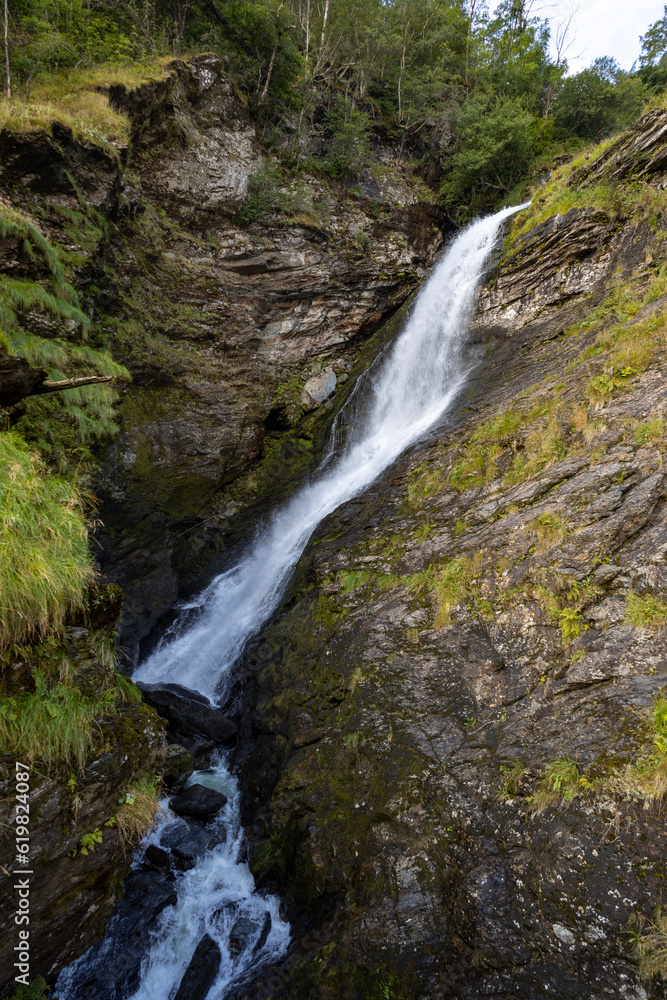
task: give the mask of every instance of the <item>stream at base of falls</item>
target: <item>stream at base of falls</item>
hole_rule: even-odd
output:
[[[479,285],[505,219],[525,206],[520,205],[474,223],[455,238],[415,300],[402,333],[359,380],[333,427],[329,452],[310,481],[260,528],[237,564],[217,577],[196,600],[182,607],[180,616],[156,650],[135,672],[134,679],[149,683],[176,682],[204,695],[212,704],[223,703],[231,686],[232,669],[249,641],[277,610],[298,560],[318,524],[338,506],[363,492],[410,446],[438,423],[466,380],[463,348]],[[278,898],[259,894],[243,855],[243,834],[240,822],[240,790],[223,757],[212,769],[197,773],[189,781],[221,789],[229,799],[219,816],[206,826],[213,837],[198,855],[193,869],[173,875],[173,889],[162,887],[170,900],[144,935],[141,961],[111,990],[93,988],[122,953],[124,929],[141,920],[124,899],[108,924],[104,938],[62,973],[55,989],[59,1000],[221,1000],[239,979],[284,955],[289,943],[289,927],[280,915]],[[147,845],[168,845],[179,822],[165,809],[137,856],[138,865]],[[193,989],[184,990],[183,980],[207,949],[217,967]]]
[[[106,1000],[164,1000],[176,996],[199,943],[207,936],[211,943],[201,963],[206,992],[196,999],[184,984],[182,1000],[221,1000],[230,985],[240,981],[248,971],[277,960],[286,950],[290,939],[289,924],[281,917],[278,897],[256,893],[252,874],[243,858],[244,837],[240,819],[240,791],[237,780],[229,771],[225,757],[203,771],[195,771],[187,785],[202,785],[225,794],[227,802],[217,817],[204,826],[195,821],[180,819],[169,810],[167,798],[162,801],[153,831],[145,838],[134,859],[133,870],[140,871],[146,850],[152,845],[183,854],[179,848],[194,840],[203,850],[192,869],[174,875],[173,890],[177,898],[175,905],[165,905],[147,936],[137,989],[132,989],[134,973],[124,974],[122,959],[129,922],[127,914],[117,911],[108,923],[104,938],[62,972],[54,991],[59,1000],[82,1000],[98,995]]]

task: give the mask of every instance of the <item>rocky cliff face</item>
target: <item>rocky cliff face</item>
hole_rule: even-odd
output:
[[[167,746],[162,722],[152,709],[136,700],[124,700],[117,687],[109,648],[104,655],[100,620],[87,627],[71,626],[60,639],[36,647],[11,650],[3,658],[3,694],[34,690],[35,670],[54,669],[54,664],[68,670],[71,683],[83,692],[106,692],[105,709],[95,721],[93,745],[81,760],[43,762],[29,768],[28,812],[15,816],[16,772],[14,756],[0,754],[0,850],[3,868],[0,892],[0,993],[14,994],[16,970],[17,927],[15,920],[19,900],[16,886],[22,872],[16,860],[16,835],[23,824],[29,832],[29,925],[20,925],[29,931],[31,980],[42,976],[52,983],[61,968],[95,942],[123,892],[123,881],[129,872],[134,846],[150,822],[150,812],[142,812],[137,787],[148,778],[154,781],[162,766]],[[86,723],[80,718],[76,721],[81,731]]]
[[[429,191],[408,174],[383,164],[392,151],[378,150],[377,180],[353,192],[307,173],[278,189],[273,174],[252,204],[258,203],[256,218],[238,218],[254,176],[270,169],[247,113],[215,57],[199,57],[189,66],[176,64],[165,81],[127,95],[116,90],[111,97],[132,116],[132,138],[123,179],[126,200],[142,208],[131,223],[125,219],[114,231],[102,261],[107,325],[134,380],[121,408],[122,433],[105,464],[101,485],[109,544],[102,563],[127,592],[122,639],[133,647],[184,590],[200,585],[202,568],[248,524],[247,506],[267,496],[266,467],[279,461],[281,493],[289,489],[289,464],[302,474],[312,455],[322,412],[304,420],[299,396],[308,378],[333,365],[341,384],[362,343],[384,318],[402,303],[433,260],[442,239],[433,207],[417,198]],[[275,479],[269,471],[269,495],[275,499]]]
[[[74,282],[92,320],[92,336],[128,367],[133,377],[120,406],[121,434],[104,458],[96,489],[102,500],[107,542],[100,557],[105,571],[126,590],[121,639],[131,652],[179,596],[200,585],[213,557],[247,529],[255,505],[286,491],[311,462],[337,396],[316,412],[302,405],[301,393],[309,378],[332,369],[339,397],[351,363],[380,322],[398,308],[423,277],[443,240],[429,188],[396,157],[396,150],[377,145],[373,170],[352,189],[310,171],[284,178],[259,141],[240,94],[235,93],[216,56],[199,56],[189,64],[174,62],[163,80],[131,92],[111,86],[110,101],[131,118],[130,148],[117,150],[78,139],[62,125],[23,135],[1,133],[0,191],[76,262]],[[0,242],[0,267],[14,276],[41,280],[15,237]],[[25,328],[49,335],[43,315],[23,316]],[[64,335],[52,321],[53,335]]]
[[[286,606],[247,655],[245,683],[255,685],[257,704],[244,723],[253,749],[239,756],[254,828],[251,860],[258,878],[286,895],[295,927],[296,945],[288,960],[239,997],[421,997],[463,1000],[485,997],[656,998],[665,996],[664,981],[639,978],[630,932],[660,903],[665,874],[665,833],[653,751],[656,737],[646,714],[666,681],[667,512],[663,463],[667,305],[662,274],[661,191],[660,155],[648,149],[666,118],[652,113],[597,161],[571,174],[566,196],[580,205],[508,238],[502,260],[481,295],[471,337],[485,354],[439,433],[400,460],[384,480],[328,518],[306,550]],[[625,156],[624,176],[642,174],[642,182],[615,191],[616,209],[603,208],[588,179],[608,181]],[[538,193],[532,214],[552,195]]]

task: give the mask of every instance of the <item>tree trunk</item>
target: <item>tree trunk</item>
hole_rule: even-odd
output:
[[[269,65],[265,82],[259,101],[260,105],[263,102],[266,96],[270,82],[273,70],[275,59],[281,36],[278,34]]]
[[[330,0],[326,0],[323,18],[322,30],[321,34],[320,47],[323,48],[325,43],[325,36],[326,28],[329,12]]]
[[[4,44],[5,52],[6,74],[6,94],[7,98],[11,98],[12,94],[11,87],[11,74],[9,48],[9,21],[8,0],[4,0]]]

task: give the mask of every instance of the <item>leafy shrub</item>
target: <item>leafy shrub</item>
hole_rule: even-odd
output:
[[[356,175],[364,168],[370,155],[370,137],[372,124],[369,115],[358,109],[352,100],[337,95],[334,103],[325,116],[325,121],[331,135],[324,163],[326,169],[333,178],[340,178],[350,175]]]
[[[482,208],[488,198],[495,200],[502,193],[510,190],[525,171],[531,158],[533,143],[536,136],[535,120],[520,99],[499,97],[495,100],[480,92],[470,96],[457,111],[455,122],[457,149],[449,158],[447,174],[441,189],[445,203],[459,222],[465,221]]]

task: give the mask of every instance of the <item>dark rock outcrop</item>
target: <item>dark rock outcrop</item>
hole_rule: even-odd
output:
[[[443,428],[396,463],[386,479],[331,515],[310,541],[282,610],[247,655],[244,684],[255,684],[257,702],[240,730],[253,749],[239,752],[248,818],[255,821],[250,863],[259,881],[286,896],[297,945],[284,964],[236,995],[245,998],[362,998],[386,995],[462,1000],[484,997],[655,1000],[667,995],[663,980],[641,980],[627,930],[637,916],[650,918],[660,901],[665,873],[665,832],[660,803],[618,784],[628,767],[650,751],[644,713],[667,682],[666,632],[632,615],[636,600],[667,602],[664,412],[665,403],[664,297],[650,303],[662,253],[649,226],[581,207],[541,224],[510,246],[480,298],[471,337],[489,346]],[[614,306],[617,285],[648,304],[632,321]],[[623,361],[642,344],[642,361]]]
[[[0,347],[0,407],[5,408],[13,407],[23,399],[34,393],[47,378],[47,372],[43,369],[34,368],[23,358],[17,357]]]
[[[216,744],[225,745],[232,743],[236,736],[237,726],[219,710],[211,706],[207,699],[199,693],[175,684],[146,684],[139,682],[138,686],[146,702],[156,709],[159,715],[168,720],[170,727],[176,732],[186,736],[205,736]]]
[[[270,913],[266,910],[262,917],[259,921],[246,916],[239,916],[233,925],[229,937],[229,949],[232,957],[237,957],[250,946],[251,941],[253,954],[258,953],[265,944],[271,930],[272,922]]]
[[[221,961],[221,955],[218,945],[207,933],[199,942],[173,1000],[196,1000],[201,997],[205,997],[213,984],[218,973]]]
[[[211,848],[224,841],[226,835],[224,827],[215,824],[207,826],[192,820],[187,822],[183,821],[177,824],[172,824],[162,832],[160,841],[163,847],[170,849],[172,854],[192,867],[197,858]]]
[[[126,895],[120,902],[107,926],[105,936],[93,946],[81,962],[71,971],[75,978],[77,995],[90,1000],[125,1000],[133,995],[139,986],[141,963],[144,958],[147,938],[155,928],[163,910],[178,901],[171,875],[145,869],[134,872],[125,880]]]
[[[191,785],[170,800],[170,808],[180,817],[190,817],[204,821],[211,819],[228,802],[225,795],[217,791],[195,783]]]
[[[187,749],[177,744],[170,744],[167,749],[163,771],[163,779],[167,787],[174,788],[181,784],[191,775],[195,768],[195,764],[193,756]]]

